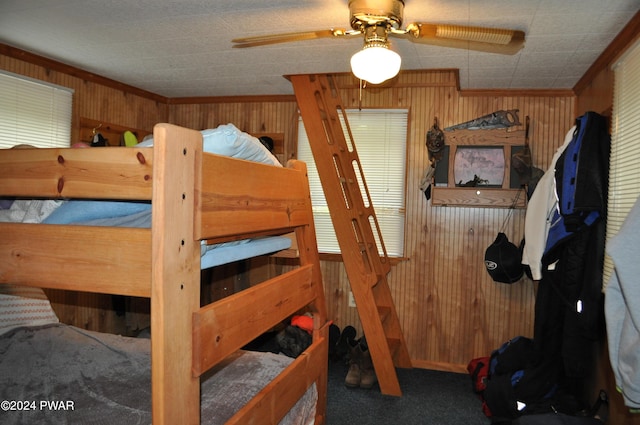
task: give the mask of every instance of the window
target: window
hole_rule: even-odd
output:
[[[381,109],[359,110],[355,109],[346,111],[365,179],[384,241],[384,245],[389,256],[404,256],[405,174],[408,111],[403,109]],[[320,251],[327,253],[339,253],[340,249],[337,241],[327,205],[302,120],[299,118],[298,135],[298,159],[307,162],[318,245]],[[345,138],[349,141],[344,122],[342,122]]]
[[[71,138],[72,96],[72,90],[5,72],[0,72],[0,148],[8,148],[18,144],[27,144],[39,147],[69,147]]]
[[[613,103],[611,153],[607,223],[607,240],[616,235],[640,194],[640,151],[638,147],[640,143],[640,90],[640,41],[636,43],[614,66],[614,98]],[[608,284],[613,268],[613,263],[608,255],[605,259],[604,278],[604,284]]]

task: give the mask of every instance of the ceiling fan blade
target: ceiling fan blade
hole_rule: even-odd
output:
[[[485,52],[511,55],[515,54],[524,46],[525,38],[524,32],[517,30],[492,28],[443,24],[411,23],[404,32],[391,32],[390,35],[403,38],[418,43],[454,48],[466,49]]]
[[[285,33],[241,38],[232,39],[235,48],[243,48],[297,41],[334,37],[348,35],[352,35],[352,33],[360,34],[360,32],[348,31],[344,29],[331,29],[327,30]]]

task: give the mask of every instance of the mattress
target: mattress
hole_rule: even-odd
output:
[[[151,424],[150,339],[132,338],[83,330],[69,325],[53,324],[48,326],[19,328],[0,336],[0,392],[3,402],[2,424],[88,424]],[[240,350],[201,377],[201,419],[203,424],[222,424],[259,391],[294,359],[280,354],[252,352]],[[314,421],[317,392],[313,384],[280,424],[308,424]]]

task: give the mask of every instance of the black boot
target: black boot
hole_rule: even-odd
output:
[[[355,340],[357,332],[353,326],[347,325],[342,331],[339,338],[335,349],[335,353],[336,359],[344,359],[349,353],[349,349],[355,345]]]

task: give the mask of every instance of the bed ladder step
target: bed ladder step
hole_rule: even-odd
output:
[[[356,150],[348,146],[356,146],[352,139],[348,145],[339,117],[344,110],[333,80],[325,75],[296,75],[290,77],[304,124],[335,229],[345,267],[381,390],[382,394],[402,396],[395,367],[406,368],[412,367],[408,351],[387,279],[390,268],[390,262],[383,245],[382,241],[371,199],[363,200],[363,194],[368,194],[368,190],[361,190],[360,184],[366,185],[364,175],[358,176],[362,169]],[[348,127],[347,118],[343,116],[345,122]]]

